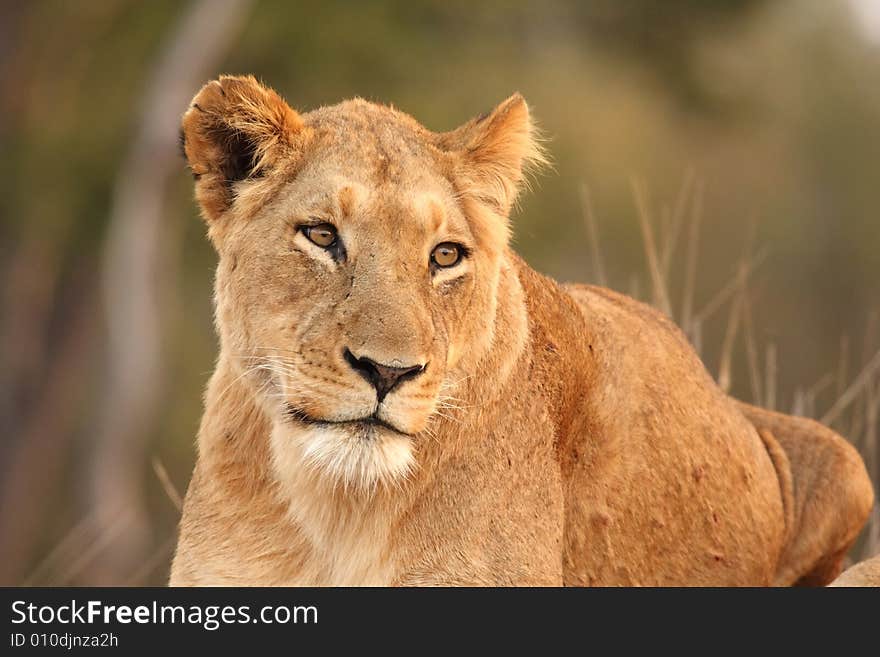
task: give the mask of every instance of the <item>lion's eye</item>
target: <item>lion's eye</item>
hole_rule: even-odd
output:
[[[442,268],[448,268],[457,264],[461,259],[463,252],[463,248],[459,245],[449,242],[438,244],[431,253],[431,263]]]
[[[323,248],[331,248],[336,244],[338,237],[336,228],[332,225],[328,223],[324,223],[313,226],[307,226],[302,229],[306,237],[315,244]]]

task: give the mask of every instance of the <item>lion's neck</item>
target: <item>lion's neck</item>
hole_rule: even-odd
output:
[[[199,435],[199,460],[187,500],[182,533],[186,533],[187,515],[200,524],[200,532],[182,537],[182,541],[200,541],[188,550],[200,555],[200,570],[208,582],[233,584],[245,582],[252,585],[379,585],[391,583],[392,565],[388,557],[390,519],[397,515],[392,500],[380,489],[369,498],[349,494],[317,478],[298,462],[277,464],[278,450],[272,450],[272,441],[295,441],[296,427],[273,420],[261,406],[251,387],[227,358],[221,357],[206,394],[206,409]],[[235,573],[236,581],[228,580],[229,573]]]

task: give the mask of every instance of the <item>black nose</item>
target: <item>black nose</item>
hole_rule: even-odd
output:
[[[346,348],[344,352],[344,357],[347,362],[376,389],[378,401],[380,404],[385,396],[396,386],[403,381],[414,378],[424,371],[425,365],[419,365],[408,367],[396,367],[384,365],[366,357],[356,357]]]

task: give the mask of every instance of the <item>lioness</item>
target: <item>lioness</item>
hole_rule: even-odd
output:
[[[220,356],[207,390],[198,441],[198,459],[186,498],[171,585],[755,585],[829,582],[867,517],[874,496],[861,459],[848,443],[820,424],[743,405],[722,394],[674,323],[653,309],[610,290],[584,285],[562,286],[530,269],[508,246],[509,215],[527,168],[543,160],[526,103],[518,94],[452,132],[434,133],[396,109],[358,99],[300,114],[251,77],[222,77],[201,89],[182,119],[183,145],[210,237],[219,255],[215,291]]]

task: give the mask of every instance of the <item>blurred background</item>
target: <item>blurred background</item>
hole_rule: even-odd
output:
[[[537,269],[561,279],[600,282],[658,305],[681,324],[720,383],[739,398],[823,419],[854,442],[880,480],[880,318],[880,3],[876,0],[619,0],[500,2],[387,0],[378,2],[234,0],[72,1],[0,2],[0,358],[0,583],[7,585],[164,584],[173,547],[180,499],[191,473],[202,392],[217,356],[210,296],[215,259],[192,198],[192,182],[176,149],[178,119],[201,84],[221,73],[253,73],[302,111],[357,95],[398,106],[435,130],[451,129],[518,90],[526,96],[546,135],[555,166],[537,178],[514,215],[516,249]],[[858,560],[880,551],[880,517],[876,515],[850,556]]]

